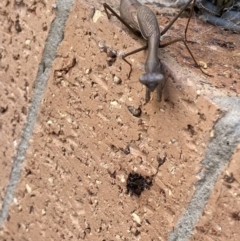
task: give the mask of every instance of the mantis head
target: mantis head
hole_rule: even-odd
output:
[[[140,75],[139,81],[144,85],[151,91],[149,92],[153,92],[156,88],[157,86],[162,85],[162,84],[164,81],[164,75],[160,73],[152,72],[154,73],[146,73],[141,76]]]

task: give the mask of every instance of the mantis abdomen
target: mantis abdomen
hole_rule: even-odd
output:
[[[141,32],[141,33],[143,37],[144,38],[148,40],[151,36],[155,36],[159,38],[160,38],[160,32],[158,23],[155,15],[151,9],[144,5],[143,5],[136,0],[121,0],[120,7],[120,14],[123,19],[127,22],[128,22],[131,27]]]

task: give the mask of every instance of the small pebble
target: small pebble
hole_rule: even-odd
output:
[[[85,73],[88,74],[90,74],[91,70],[89,67],[88,69],[86,69]]]
[[[140,107],[138,108],[137,109],[132,106],[128,106],[128,109],[132,115],[136,117],[140,117],[141,115],[141,111]]]
[[[106,53],[107,49],[105,41],[101,40],[98,42],[98,46],[99,48],[102,52],[105,51]]]
[[[48,178],[48,181],[52,186],[54,181],[53,179],[54,178]]]
[[[114,108],[120,109],[121,107],[121,106],[118,101],[114,100],[110,102],[110,106]]]
[[[26,189],[28,193],[31,193],[32,191],[31,187],[27,184],[26,185]]]
[[[96,23],[100,17],[104,16],[101,11],[97,10],[94,12],[93,18],[92,18],[94,23]]]
[[[140,225],[141,225],[142,221],[141,219],[136,213],[132,213],[132,217],[134,221]]]
[[[200,67],[205,68],[203,69],[207,69],[208,68],[207,63],[203,62],[204,61],[199,61],[198,63]]]
[[[197,95],[200,95],[201,94],[201,90],[197,90]]]
[[[105,48],[106,44],[105,46],[105,41],[101,40],[98,42],[98,47],[101,49]]]
[[[114,76],[113,81],[115,84],[121,84],[121,82],[122,82],[120,78],[116,76]]]
[[[44,209],[43,210],[42,208],[41,213],[43,216],[46,214],[46,210]]]
[[[26,45],[30,45],[31,41],[32,40],[27,39],[25,42]]]

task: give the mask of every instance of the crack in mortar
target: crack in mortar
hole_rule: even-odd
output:
[[[217,180],[227,164],[237,146],[240,142],[240,99],[236,97],[214,97],[213,100],[222,108],[226,111],[223,117],[217,121],[214,127],[214,136],[211,140],[206,150],[205,158],[202,162],[204,169],[200,175],[200,180],[196,183],[195,188],[196,190],[188,206],[182,215],[182,216],[178,222],[177,226],[169,235],[168,241],[187,241],[191,236],[195,226],[202,215],[203,211]]]
[[[29,145],[29,141],[32,135],[39,109],[47,83],[51,70],[52,63],[56,57],[56,53],[57,49],[61,42],[64,36],[64,32],[65,24],[67,20],[70,10],[75,0],[56,0],[56,16],[52,23],[45,45],[43,53],[42,60],[40,64],[34,86],[34,92],[32,98],[32,102],[28,112],[27,119],[23,129],[23,131],[20,143],[18,147],[17,153],[13,161],[13,165],[10,176],[9,183],[7,187],[3,201],[2,208],[0,212],[0,228],[8,215],[9,208],[11,204],[13,199],[16,186],[20,180],[21,174],[21,167],[26,155],[27,150]]]

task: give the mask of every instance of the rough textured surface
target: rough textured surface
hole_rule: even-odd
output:
[[[233,240],[237,241],[239,239],[240,233],[238,226],[239,226],[240,216],[240,186],[239,182],[240,178],[239,173],[240,173],[239,166],[240,150],[238,145],[237,150],[231,159],[226,168],[219,178],[215,187],[211,195],[207,205],[202,216],[195,229],[193,237],[189,240],[229,240]]]
[[[34,89],[31,103],[27,117],[26,123],[24,127],[21,140],[20,140],[16,156],[14,158],[13,164],[8,185],[5,194],[1,212],[0,215],[0,225],[4,221],[7,216],[9,206],[13,199],[14,190],[16,185],[19,181],[21,170],[21,165],[25,157],[25,154],[28,147],[29,140],[32,134],[38,112],[38,109],[44,92],[51,68],[52,62],[55,58],[56,50],[63,37],[64,25],[68,15],[69,10],[72,2],[69,0],[63,4],[59,1],[57,15],[52,24],[48,38],[44,47],[43,56],[43,60],[40,62],[36,79],[34,83]],[[27,11],[26,6],[22,1],[20,6]],[[9,136],[6,137],[9,138]]]
[[[15,154],[16,156],[16,149],[20,141],[22,128],[26,120],[26,116],[28,112],[29,102],[31,101],[32,91],[38,68],[44,47],[44,43],[48,33],[50,24],[55,15],[55,11],[51,5],[51,0],[46,5],[44,1],[29,1],[25,3],[22,1],[7,1],[3,0],[0,4],[0,66],[0,143],[0,164],[2,176],[0,174],[0,205],[2,204],[2,200],[5,193],[9,175],[12,167],[12,161]]]
[[[176,238],[182,240],[188,240],[197,221],[202,214],[202,211],[208,200],[211,192],[218,178],[228,163],[236,148],[240,141],[240,110],[239,106],[240,102],[239,98],[219,97],[213,98],[226,112],[224,116],[217,122],[213,130],[213,136],[207,148],[205,157],[202,163],[204,168],[200,174],[199,172],[200,180],[195,184],[196,190],[188,207],[181,218],[177,227],[171,235],[169,240],[176,240]],[[236,237],[239,237],[237,228],[232,228],[230,223],[226,229],[234,234],[232,235],[226,234],[219,225],[219,231],[221,240],[231,239],[232,240],[237,240]],[[235,196],[239,195],[239,192],[234,194]],[[239,203],[239,197],[235,200]],[[229,215],[227,209],[225,213]],[[234,212],[238,215],[238,210]],[[237,225],[234,221],[231,223]],[[231,226],[231,232],[228,227]]]
[[[209,221],[208,206],[204,209],[210,195],[209,207],[214,209],[215,189],[223,188],[220,175],[226,166],[239,141],[238,97],[227,98],[226,95],[235,96],[239,89],[239,83],[235,82],[239,74],[238,50],[240,46],[238,36],[210,27],[214,34],[208,37],[202,33],[210,26],[195,19],[189,29],[188,36],[196,41],[190,47],[198,60],[205,61],[213,78],[202,77],[199,70],[195,68],[183,44],[179,43],[159,52],[166,74],[167,81],[164,88],[162,103],[157,103],[155,94],[147,105],[144,104],[144,88],[138,80],[143,71],[145,56],[144,52],[128,57],[134,66],[130,80],[126,79],[130,66],[115,56],[141,46],[143,42],[131,34],[114,18],[108,21],[99,1],[76,1],[64,30],[64,25],[71,2],[66,8],[58,8],[60,21],[53,22],[39,68],[35,95],[26,126],[22,152],[14,161],[18,164],[16,177],[9,187],[11,196],[6,196],[1,218],[4,222],[0,235],[3,240],[51,240],[168,240],[187,240],[193,232],[192,240],[205,240],[214,234],[212,230],[218,229],[217,238],[221,240],[236,240],[239,210],[233,211],[234,201],[230,195],[222,202],[231,204],[231,209],[222,209]],[[140,197],[126,195],[126,181],[129,173],[134,171],[146,176],[155,174],[159,159],[167,158],[153,181],[152,187],[142,193]],[[164,25],[176,14],[172,11],[157,9],[160,25]],[[25,154],[45,85],[49,75],[50,74],[30,146],[25,159]],[[181,35],[187,18],[181,18],[167,34]],[[22,169],[21,179],[17,187],[9,213],[6,212],[13,196],[13,191],[20,174]],[[236,169],[240,166],[236,161],[238,156],[237,151],[231,162]],[[140,117],[133,116],[129,109],[134,110],[141,109]],[[232,222],[223,222],[223,214],[230,216]],[[239,177],[233,173],[236,180],[232,185],[236,190]],[[64,38],[55,56],[55,51],[62,38],[63,30]],[[219,232],[220,225],[230,232]],[[191,209],[197,211],[185,219]],[[187,226],[180,227],[187,220]],[[220,57],[225,54],[224,62]],[[227,174],[234,172],[229,169]],[[238,193],[233,192],[237,199]]]

